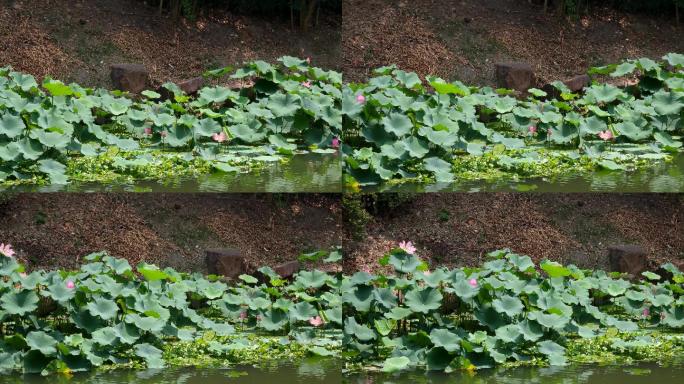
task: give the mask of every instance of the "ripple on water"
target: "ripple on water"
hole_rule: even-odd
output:
[[[30,186],[18,186],[10,190],[20,192],[175,192],[244,192],[249,193],[272,192],[340,192],[342,187],[342,179],[340,159],[339,154],[326,154],[308,153],[292,156],[287,163],[276,162],[268,164],[258,172],[244,173],[230,173],[218,172],[193,178],[182,178],[160,182],[156,181],[139,181],[127,184],[107,183],[72,183],[64,185]]]
[[[388,185],[363,187],[364,191],[405,192],[502,192],[510,191],[517,192],[526,192],[530,191],[539,192],[684,192],[684,153],[680,153],[670,162],[661,162],[649,167],[645,167],[632,171],[616,171],[598,170],[585,174],[563,175],[552,180],[540,178],[513,181],[509,180],[479,180],[457,181],[453,183],[444,183],[424,184],[408,183],[397,185]]]
[[[414,384],[418,383],[433,384],[515,384],[542,383],[585,384],[633,384],[649,382],[664,384],[673,384],[680,383],[684,373],[684,365],[662,366],[655,364],[639,364],[631,366],[608,365],[604,366],[592,365],[573,365],[557,367],[522,368],[501,368],[480,370],[475,373],[457,372],[449,374],[441,373],[427,373],[420,371],[400,373],[394,375],[379,373],[351,375],[342,379],[344,384]]]
[[[262,383],[297,384],[301,383],[314,384],[340,383],[342,380],[341,363],[333,359],[312,358],[297,362],[285,362],[269,364],[263,367],[254,367],[250,366],[221,369],[170,368],[166,369],[132,370],[115,370],[108,372],[77,373],[70,377],[53,375],[46,377],[38,375],[6,375],[0,376],[0,384],[20,383],[31,384],[89,384],[93,383],[102,384],[165,384],[169,383],[196,384],[243,384]]]

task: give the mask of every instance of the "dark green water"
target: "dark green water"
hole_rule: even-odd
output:
[[[11,187],[11,191],[24,192],[220,192],[239,192],[252,193],[269,192],[273,193],[282,192],[340,192],[342,183],[340,158],[338,154],[325,154],[309,153],[292,156],[288,162],[283,164],[276,162],[266,164],[264,169],[249,173],[227,173],[219,172],[201,176],[197,178],[183,178],[161,181],[139,181],[129,184],[103,183],[72,183],[64,185],[30,186]]]
[[[139,384],[222,384],[226,383],[245,384],[275,383],[280,384],[332,384],[336,383],[353,384],[524,384],[532,383],[547,384],[633,384],[642,383],[665,384],[680,384],[684,375],[684,365],[662,366],[655,364],[642,364],[631,366],[622,366],[574,365],[565,367],[490,369],[480,370],[475,373],[459,372],[449,374],[418,371],[395,374],[373,373],[342,375],[339,361],[318,358],[294,363],[290,362],[273,364],[265,367],[244,366],[227,369],[217,369],[173,368],[157,370],[117,370],[109,372],[77,373],[70,377],[57,375],[44,377],[37,375],[28,375],[0,376],[0,384],[63,384]]]
[[[408,183],[399,185],[369,186],[361,189],[370,192],[450,192],[525,192],[529,191],[536,192],[684,192],[684,153],[680,153],[670,162],[660,162],[651,167],[647,167],[632,171],[614,171],[600,170],[586,174],[567,175],[549,180],[540,178],[514,181],[510,180],[490,181],[479,180],[457,181],[453,183],[417,184]]]
[[[0,384],[24,383],[29,384],[169,384],[223,384],[227,383],[244,384],[265,384],[269,383],[288,384],[295,384],[342,383],[341,364],[333,360],[312,359],[303,361],[296,364],[288,363],[275,364],[267,367],[238,367],[230,369],[200,369],[188,368],[178,369],[174,368],[157,370],[115,370],[110,372],[88,373],[78,373],[70,377],[55,375],[44,377],[33,375],[0,376]]]
[[[375,374],[363,374],[347,376],[342,381],[346,384],[479,384],[526,384],[530,383],[551,384],[639,384],[647,383],[656,384],[676,384],[684,382],[684,365],[679,365],[668,367],[662,367],[655,364],[643,364],[634,366],[603,366],[591,365],[587,366],[579,365],[563,367],[533,368],[518,368],[482,370],[472,374],[462,372],[446,374],[416,372],[393,375],[379,373]]]

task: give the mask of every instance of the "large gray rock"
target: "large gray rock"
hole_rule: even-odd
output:
[[[201,77],[197,77],[182,81],[176,84],[185,94],[189,95],[193,95],[197,93],[204,85],[204,79]],[[170,91],[161,85],[156,91],[161,95],[161,99],[164,100],[170,99],[175,95]]]
[[[133,93],[139,93],[146,89],[149,81],[149,74],[144,65],[140,64],[114,64],[110,66],[111,71],[110,75],[115,89],[116,89]]]
[[[590,77],[585,74],[583,75],[578,75],[564,81],[563,82],[573,93],[577,93],[581,91],[590,84]]]
[[[567,86],[572,93],[578,93],[582,92],[585,87],[589,86],[591,81],[589,75],[583,74],[585,75],[578,75],[566,80],[562,81],[563,84]],[[552,99],[558,99],[560,96],[560,91],[553,86],[553,85],[549,83],[544,85],[541,89],[547,93],[547,98]]]
[[[211,274],[224,276],[230,279],[234,279],[243,274],[248,273],[248,265],[242,254],[238,249],[228,248],[222,248],[218,249],[210,249],[206,250],[206,255],[205,259],[208,273]]]
[[[293,275],[299,271],[301,267],[299,261],[291,261],[279,265],[273,268],[276,273],[285,279],[289,279],[293,277]]]
[[[279,265],[272,268],[273,272],[274,272],[282,279],[292,280],[295,274],[301,269],[301,265],[299,261],[290,261]],[[262,283],[269,283],[270,279],[269,275],[265,274],[258,270],[257,270],[252,274]]]
[[[186,94],[191,95],[195,94],[203,87],[204,83],[204,79],[201,77],[197,77],[185,80],[177,84]]]
[[[529,64],[520,62],[512,62],[508,63],[499,63],[495,64],[496,68],[496,73],[497,85],[500,87],[511,89],[524,93],[530,88],[534,87],[536,82],[534,73],[532,68]]]
[[[648,268],[648,255],[645,249],[638,245],[613,245],[608,248],[609,267],[611,271],[625,273],[637,277]]]

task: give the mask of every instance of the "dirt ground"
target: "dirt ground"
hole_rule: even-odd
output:
[[[273,60],[281,55],[310,56],[314,65],[343,71],[347,81],[364,80],[375,67],[396,63],[400,68],[480,85],[493,85],[495,61],[522,60],[532,64],[541,83],[585,72],[588,67],[610,63],[626,57],[658,57],[670,51],[684,52],[683,27],[676,28],[672,17],[636,16],[599,8],[577,20],[563,19],[523,0],[345,0],[342,17],[324,14],[319,25],[306,34],[291,29],[286,18],[278,20],[216,12],[175,24],[165,15],[159,16],[154,2],[127,0],[0,0],[0,66],[8,65],[41,78],[46,75],[88,86],[110,87],[109,65],[120,61],[145,63],[155,84],[186,79],[209,69],[253,59]],[[11,243],[33,267],[76,267],[84,254],[105,249],[134,263],[143,260],[186,270],[202,270],[204,249],[214,247],[238,247],[254,265],[273,264],[294,259],[301,252],[345,243],[348,269],[372,269],[378,258],[401,240],[411,240],[418,246],[419,254],[434,264],[473,265],[482,261],[486,252],[505,246],[538,259],[549,258],[590,267],[605,267],[608,244],[639,243],[650,252],[653,265],[684,257],[684,199],[677,195],[561,194],[477,194],[423,194],[390,213],[375,218],[368,226],[368,236],[361,242],[350,241],[341,228],[339,199],[331,195],[53,194],[21,194],[3,203],[0,212],[0,242]]]
[[[367,78],[373,68],[390,64],[425,75],[430,74],[478,85],[494,85],[494,62],[513,60],[526,61],[534,67],[540,84],[585,72],[590,67],[614,62],[627,57],[659,57],[668,52],[684,52],[684,26],[677,27],[671,15],[655,16],[627,14],[609,9],[597,8],[577,19],[565,18],[550,12],[545,14],[539,3],[514,0],[344,0],[342,15],[323,14],[318,25],[307,34],[292,28],[286,16],[280,18],[237,15],[212,9],[193,21],[182,19],[178,24],[157,12],[156,1],[122,0],[0,0],[0,66],[8,65],[41,78],[46,75],[91,86],[111,87],[108,65],[119,62],[141,62],[149,68],[153,84],[187,79],[210,69],[254,59],[273,60],[281,55],[310,56],[315,65],[343,71],[346,80],[359,81]]]
[[[411,241],[416,245],[418,254],[433,265],[468,266],[480,265],[486,258],[486,253],[496,249],[509,248],[516,252],[529,255],[536,261],[546,258],[583,267],[607,268],[607,246],[621,244],[639,244],[648,251],[652,268],[668,261],[684,260],[684,196],[673,194],[532,194],[511,193],[433,194],[417,194],[412,200],[385,214],[374,218],[368,226],[366,238],[359,242],[351,241],[349,233],[345,237],[346,271],[377,269],[377,260],[401,241]]]
[[[420,255],[434,265],[477,265],[484,261],[486,252],[506,247],[539,260],[546,258],[593,268],[606,268],[606,247],[616,244],[640,244],[649,252],[651,264],[654,268],[667,261],[684,261],[684,196],[675,194],[586,194],[456,193],[416,195],[399,207],[377,214],[367,226],[367,236],[361,241],[352,241],[343,228],[339,195],[327,194],[103,194],[48,193],[44,194],[19,194],[5,201],[0,208],[0,242],[11,243],[31,268],[77,267],[87,253],[103,250],[127,259],[133,264],[143,261],[190,271],[204,271],[204,250],[217,247],[234,247],[242,250],[251,266],[274,265],[295,259],[300,253],[342,244],[345,250],[345,271],[374,270],[379,258],[401,241],[413,241]]]
[[[343,9],[342,39],[343,71],[346,80],[362,81],[375,68],[393,63],[405,70],[415,71],[422,76],[430,74],[475,85],[494,85],[494,63],[501,61],[524,61],[532,65],[540,83],[567,78],[573,75],[585,73],[588,67],[612,63],[625,58],[646,57],[658,58],[668,52],[684,52],[684,26],[677,28],[673,17],[669,15],[660,17],[628,14],[608,9],[591,9],[590,14],[575,20],[567,19],[551,13],[544,14],[543,7],[536,3],[519,0],[346,0]]]
[[[340,15],[321,14],[318,25],[305,34],[296,29],[292,31],[288,18],[266,18],[215,11],[198,17],[194,22],[183,19],[175,24],[166,14],[158,15],[157,1],[119,0],[0,0],[0,67],[8,65],[42,79],[46,75],[87,86],[111,87],[108,68],[112,63],[129,62],[145,64],[155,85],[168,81],[179,81],[196,76],[207,70],[257,59],[272,61],[283,55],[311,57],[313,65],[339,70],[341,60],[340,41]]]
[[[0,206],[0,242],[12,244],[19,255],[32,268],[77,268],[88,253],[105,250],[114,256],[126,258],[133,265],[141,261],[188,271],[205,271],[204,252],[207,248],[228,247],[240,249],[250,265],[257,267],[264,265],[272,266],[295,259],[302,253],[342,244],[338,200],[332,195],[242,194],[120,194],[37,193],[15,195]]]

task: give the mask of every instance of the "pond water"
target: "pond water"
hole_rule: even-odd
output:
[[[353,384],[524,384],[532,383],[547,384],[633,384],[649,382],[661,384],[672,384],[681,383],[684,376],[684,365],[661,366],[649,363],[628,366],[610,365],[572,365],[564,367],[526,368],[502,368],[481,370],[474,373],[458,372],[450,374],[415,371],[396,374],[385,374],[380,372],[345,375],[341,373],[342,365],[339,360],[315,358],[297,362],[282,362],[260,367],[246,366],[239,366],[228,369],[198,368],[175,368],[148,370],[116,370],[108,372],[77,373],[70,377],[57,375],[44,377],[37,375],[28,375],[0,376],[0,384],[52,384],[56,383],[73,384],[164,384],[168,383],[187,384],[223,384],[227,383],[246,384],[276,383],[281,384],[332,384],[336,383]]]
[[[641,364],[632,366],[624,366],[610,365],[606,366],[590,365],[574,365],[562,367],[530,368],[504,368],[478,371],[472,374],[460,372],[450,374],[417,372],[403,373],[393,375],[380,373],[350,375],[345,377],[342,382],[346,384],[446,384],[526,384],[530,383],[551,384],[639,384],[648,382],[660,384],[674,384],[683,382],[684,374],[684,365],[662,366],[655,364]]]
[[[653,166],[641,168],[634,171],[617,171],[599,170],[585,174],[571,174],[556,178],[552,180],[539,178],[515,181],[509,180],[491,181],[479,180],[457,181],[453,183],[444,183],[424,184],[408,183],[397,185],[371,186],[362,188],[366,192],[437,192],[441,191],[466,192],[503,192],[507,191],[522,192],[528,191],[539,192],[684,192],[684,153],[677,154],[672,162],[659,162]]]
[[[246,173],[230,173],[218,172],[193,178],[182,178],[160,181],[139,181],[128,184],[104,183],[72,183],[64,185],[30,186],[19,186],[10,189],[19,192],[244,192],[248,193],[271,192],[340,192],[342,180],[340,158],[338,154],[329,154],[307,153],[292,156],[287,163],[274,162],[266,164],[264,168],[256,172]]]
[[[0,384],[16,384],[20,383],[33,384],[137,384],[224,384],[228,383],[243,384],[260,384],[264,383],[295,384],[339,383],[342,381],[341,364],[334,359],[306,359],[296,364],[290,362],[276,363],[262,367],[240,366],[228,369],[184,368],[175,368],[148,370],[116,370],[108,372],[77,373],[70,377],[55,375],[44,377],[37,375],[0,376]]]

